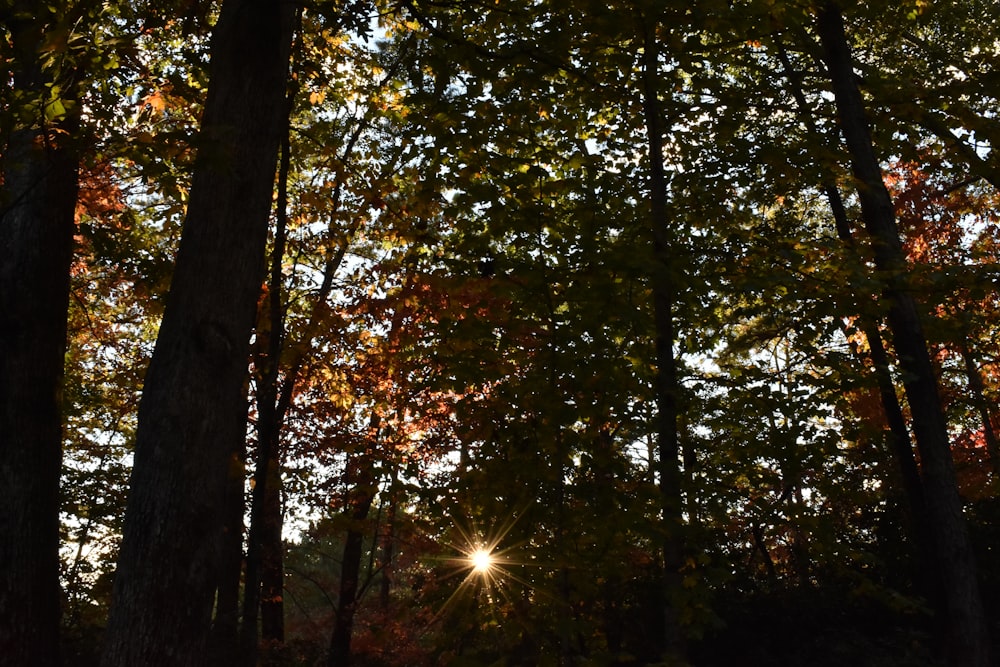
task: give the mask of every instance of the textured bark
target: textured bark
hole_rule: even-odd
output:
[[[238,637],[239,627],[240,594],[243,560],[243,531],[245,468],[245,440],[241,439],[233,448],[226,484],[225,516],[223,530],[222,556],[213,629],[212,646],[213,664],[234,664],[237,658],[239,649]]]
[[[75,119],[65,118],[52,123],[37,117],[9,130],[3,149],[3,189],[0,193],[0,665],[59,665],[60,590],[59,585],[59,480],[61,461],[62,384],[77,185],[77,157],[69,141],[75,130]],[[43,27],[33,19],[8,21],[14,55],[13,85],[30,101],[47,99],[49,79],[37,62]],[[63,80],[64,92],[73,88]]]
[[[888,322],[904,379],[904,390],[911,409],[913,430],[920,454],[926,515],[922,518],[933,541],[944,597],[949,655],[952,664],[970,667],[984,667],[989,664],[989,639],[978,586],[976,565],[964,518],[937,384],[916,302],[906,283],[908,270],[897,229],[892,201],[884,185],[872,142],[862,98],[857,85],[841,12],[835,4],[829,2],[817,14],[817,25],[836,102],[839,123],[850,157],[865,226],[874,248],[876,269],[884,284],[883,297],[889,305]]]
[[[246,420],[245,384],[250,338],[263,271],[269,211],[282,124],[292,23],[292,5],[278,0],[224,0],[211,47],[211,77],[199,140],[199,149],[176,268],[140,405],[135,459],[103,662],[107,666],[204,665],[224,542],[226,481],[231,462],[232,444],[244,436]]]

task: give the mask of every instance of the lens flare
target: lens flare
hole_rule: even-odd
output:
[[[478,548],[469,555],[469,560],[472,565],[473,571],[481,574],[485,574],[494,566],[494,559],[490,550],[483,548]]]
[[[530,589],[531,585],[514,572],[515,568],[535,564],[525,562],[515,556],[524,543],[512,542],[507,537],[523,513],[512,512],[506,518],[502,518],[483,530],[474,519],[455,519],[448,534],[440,541],[452,554],[432,558],[445,565],[444,580],[453,576],[462,576],[461,581],[434,616],[434,621],[441,619],[456,600],[467,594],[479,605],[494,610],[498,602],[509,599],[509,587],[513,582]]]

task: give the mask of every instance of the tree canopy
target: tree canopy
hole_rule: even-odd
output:
[[[989,0],[607,2],[363,0],[299,3],[260,0],[158,3],[0,0],[0,167],[0,656],[0,665],[732,665],[990,665],[998,652],[989,630],[997,623],[1000,464],[999,101],[1000,12]]]

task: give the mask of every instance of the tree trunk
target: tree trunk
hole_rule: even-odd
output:
[[[273,395],[258,395],[259,400],[273,399],[270,404],[259,404],[258,419],[258,463],[256,469],[248,546],[241,643],[246,665],[256,664],[256,652],[258,641],[258,617],[261,621],[260,636],[265,642],[280,643],[284,641],[283,606],[283,561],[282,528],[280,431],[274,412]]]
[[[243,559],[243,531],[245,468],[245,439],[241,438],[232,450],[226,484],[226,492],[221,568],[217,594],[212,644],[213,664],[230,664],[235,661],[239,650],[238,638],[239,604]]]
[[[282,539],[283,518],[282,503],[282,486],[280,474],[280,456],[275,456],[269,468],[272,478],[264,509],[264,523],[267,529],[262,545],[261,606],[261,633],[263,641],[272,645],[281,645],[284,641],[284,574],[283,565],[284,547]]]
[[[850,157],[865,226],[874,246],[876,269],[884,282],[883,298],[889,303],[888,322],[904,379],[904,390],[911,409],[913,429],[921,458],[927,529],[934,542],[944,596],[949,654],[952,664],[970,667],[986,667],[989,663],[989,637],[980,597],[975,560],[963,515],[938,388],[915,300],[906,283],[908,269],[898,234],[892,202],[884,184],[870,135],[863,101],[855,79],[852,56],[846,38],[841,12],[835,4],[829,2],[817,14],[817,26],[835,96],[839,122]]]
[[[657,82],[659,49],[656,33],[657,21],[641,27],[644,42],[642,94],[649,166],[650,232],[652,236],[656,271],[652,278],[656,365],[655,388],[658,470],[661,500],[663,570],[664,651],[666,656],[679,660],[683,658],[684,650],[676,602],[682,589],[682,502],[678,431],[677,370],[673,347],[674,339],[673,307],[674,291],[667,216],[666,181],[662,148],[663,136],[663,122]]]
[[[350,519],[350,524],[345,541],[341,568],[340,589],[334,628],[331,638],[327,663],[329,667],[345,667],[351,663],[351,643],[358,596],[364,535],[363,523],[367,518],[376,492],[376,481],[371,452],[362,452],[354,463],[357,481],[349,492],[348,505],[345,509]],[[378,428],[377,424],[373,430],[377,439]],[[372,424],[376,424],[381,420],[375,419]]]
[[[989,401],[985,395],[985,385],[976,358],[966,340],[960,346],[960,352],[965,367],[968,386],[971,393],[971,398],[983,424],[983,434],[993,474],[995,485],[1000,478],[1000,442],[995,429]]]
[[[284,108],[293,5],[275,0],[224,0],[211,45],[211,75],[188,207],[175,272],[140,406],[134,467],[103,662],[104,666],[204,665],[224,539],[226,482],[233,443],[245,435],[247,403],[244,390],[250,338],[263,271],[269,212]]]
[[[867,314],[862,305],[856,318],[869,348],[869,355],[888,428],[887,445],[897,464],[900,475],[899,479],[908,503],[907,517],[916,552],[914,556],[918,572],[937,571],[932,561],[927,561],[933,554],[932,542],[922,519],[927,514],[923,489],[908,427],[896,390],[884,341],[876,318]],[[835,231],[853,260],[860,263],[854,235],[842,197],[833,176],[825,180],[822,186],[833,216]],[[803,121],[810,135],[818,139],[820,135],[802,89],[801,77],[792,66],[784,49],[780,44],[778,54]],[[940,593],[937,582],[919,576],[914,583],[916,588],[922,591],[935,606],[940,606]]]
[[[283,563],[281,489],[282,456],[280,450],[281,428],[285,414],[279,401],[280,360],[285,337],[282,266],[285,252],[287,229],[287,188],[290,165],[290,145],[288,118],[286,114],[279,172],[274,245],[272,250],[268,285],[262,311],[258,317],[257,338],[258,348],[255,363],[258,369],[256,398],[257,406],[257,464],[255,470],[247,553],[241,642],[245,664],[252,666],[257,663],[258,635],[258,611],[262,618],[261,637],[271,643],[284,641],[283,606]]]
[[[61,463],[63,369],[77,190],[77,154],[71,143],[76,133],[76,120],[71,116],[50,120],[41,117],[23,120],[4,137],[2,192],[0,196],[0,388],[0,662],[9,665],[59,665],[60,588],[59,583],[59,482]],[[27,103],[39,101],[39,117],[52,79],[38,64],[44,26],[38,20],[18,18],[7,22],[13,53],[13,86],[26,96]],[[33,16],[38,9],[18,7],[13,11]],[[72,82],[60,81],[66,96],[72,93]]]
[[[391,593],[394,577],[395,539],[395,531],[399,500],[399,490],[398,485],[399,479],[398,470],[393,466],[391,476],[387,514],[381,536],[381,573],[379,597],[379,607],[384,612],[388,611],[391,599]]]

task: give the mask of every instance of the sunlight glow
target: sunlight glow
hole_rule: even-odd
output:
[[[487,573],[493,566],[494,560],[490,551],[484,548],[478,548],[469,555],[469,559],[472,563],[473,571],[483,574]]]
[[[514,556],[525,543],[511,542],[506,538],[522,513],[512,512],[509,516],[498,521],[485,529],[481,529],[475,520],[455,520],[452,526],[451,535],[443,539],[443,544],[454,555],[445,555],[435,558],[448,566],[443,578],[461,576],[462,580],[434,616],[435,621],[444,617],[447,611],[458,598],[467,595],[492,613],[496,613],[496,604],[504,599],[510,602],[508,589],[512,583],[531,589],[533,584],[514,573],[515,568],[542,565],[530,559],[521,559]]]

